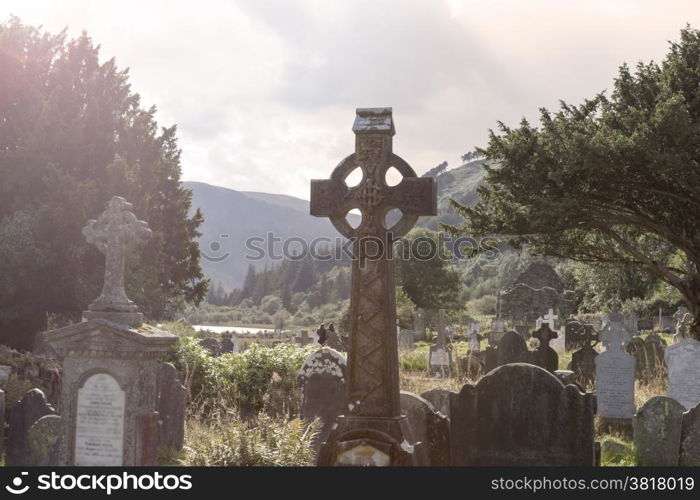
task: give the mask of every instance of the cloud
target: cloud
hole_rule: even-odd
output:
[[[283,193],[308,198],[309,179],[327,177],[335,165],[355,147],[351,127],[356,106],[393,106],[396,125],[395,150],[421,173],[445,160],[457,167],[460,155],[487,140],[487,131],[499,120],[512,124],[524,116],[536,121],[539,106],[556,107],[560,98],[575,103],[609,87],[621,62],[663,58],[668,40],[675,39],[687,21],[700,26],[700,5],[697,1],[603,0],[568,2],[557,0],[510,1],[412,0],[279,0],[209,1],[196,5],[180,0],[140,2],[136,1],[42,0],[7,0],[0,9],[55,32],[69,25],[69,33],[76,36],[84,28],[102,48],[102,58],[115,56],[120,67],[130,67],[132,88],[140,93],[146,106],[157,104],[161,125],[178,124],[184,177],[238,189]]]

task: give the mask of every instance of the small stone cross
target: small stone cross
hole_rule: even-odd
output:
[[[548,323],[543,323],[540,328],[533,332],[532,337],[538,339],[541,347],[549,346],[550,341],[558,337],[558,333],[550,328]]]
[[[104,282],[101,295],[89,306],[90,311],[132,312],[137,310],[136,305],[127,297],[124,284],[125,260],[128,252],[149,238],[151,233],[147,223],[138,219],[131,211],[134,206],[121,197],[115,196],[108,202],[107,209],[95,220],[89,220],[82,232],[88,243],[93,244],[106,256]]]
[[[550,330],[554,330],[555,326],[555,320],[558,319],[558,315],[555,315],[553,310],[551,307],[548,312],[542,319],[549,324],[549,326]]]

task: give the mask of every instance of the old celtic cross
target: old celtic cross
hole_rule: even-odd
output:
[[[410,165],[392,152],[392,138],[395,132],[391,108],[360,108],[352,128],[355,135],[355,153],[342,160],[332,173],[329,180],[311,180],[311,214],[318,217],[328,217],[336,228],[353,243],[352,286],[350,308],[350,336],[348,354],[348,408],[321,451],[320,463],[327,465],[342,464],[386,465],[413,464],[414,460],[411,451],[403,445],[409,433],[405,417],[401,416],[399,401],[398,365],[392,243],[407,233],[421,215],[436,215],[436,186],[433,178],[418,178]],[[392,166],[404,177],[397,186],[389,186],[385,176]],[[358,227],[353,228],[346,219],[348,212],[358,209],[363,217]],[[362,180],[357,186],[349,187],[345,180],[356,168],[362,172]],[[392,208],[402,211],[401,219],[389,228],[385,216]]]
[[[127,324],[131,323],[131,316],[138,312],[138,308],[126,295],[124,278],[125,270],[125,261],[127,253],[150,237],[151,233],[147,223],[138,219],[131,211],[134,206],[121,197],[115,196],[108,203],[107,209],[95,220],[89,220],[82,232],[88,243],[93,244],[106,256],[103,288],[101,295],[88,307],[91,314],[86,313],[87,319],[98,317],[117,320],[124,319]]]

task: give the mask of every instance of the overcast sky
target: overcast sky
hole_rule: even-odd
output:
[[[72,36],[85,29],[101,48],[102,59],[116,57],[119,67],[130,67],[132,88],[142,95],[144,106],[156,105],[161,125],[178,124],[184,178],[238,189],[288,194],[308,199],[309,179],[327,177],[335,165],[355,147],[351,128],[356,107],[393,106],[397,132],[393,150],[410,163],[419,174],[445,160],[456,168],[462,154],[485,143],[488,131],[499,120],[513,125],[523,116],[535,121],[540,107],[556,108],[559,99],[575,103],[609,88],[621,62],[661,60],[686,23],[700,28],[700,0],[444,0],[321,0],[179,1],[1,0],[0,11],[4,21],[13,13],[26,22],[55,32],[67,27]]]

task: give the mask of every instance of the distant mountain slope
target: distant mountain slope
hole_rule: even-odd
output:
[[[269,233],[282,240],[293,237],[300,238],[308,242],[317,237],[334,238],[340,236],[328,219],[309,216],[309,202],[291,196],[239,191],[198,182],[185,182],[183,186],[193,190],[192,212],[199,207],[206,218],[200,229],[202,235],[199,240],[202,253],[201,263],[205,274],[228,290],[241,286],[250,263],[260,268],[275,261],[268,256],[261,260],[251,258],[260,252],[246,248],[246,240],[252,237],[262,238],[267,242]],[[254,247],[267,248],[267,243],[254,242]],[[281,256],[282,243],[276,243],[275,246]],[[299,245],[295,243],[291,248],[298,249]]]
[[[215,282],[220,282],[227,291],[242,285],[249,263],[261,268],[268,264],[278,262],[268,256],[260,261],[251,258],[260,252],[246,248],[246,240],[254,236],[268,242],[268,233],[282,240],[295,237],[308,242],[318,237],[336,238],[340,235],[327,218],[317,218],[309,215],[309,202],[292,196],[255,192],[243,192],[199,182],[184,182],[185,187],[193,190],[192,213],[197,207],[202,210],[205,220],[200,230],[202,234],[199,240],[202,251],[201,263],[205,274]],[[418,225],[437,230],[437,222],[458,223],[460,219],[449,206],[449,198],[453,197],[461,203],[472,204],[476,199],[476,189],[483,177],[482,161],[476,161],[446,172],[438,177],[438,217],[421,217]],[[255,247],[265,248],[267,243],[254,242]],[[276,248],[281,255],[282,243],[276,243]],[[292,248],[299,248],[296,243]]]
[[[483,167],[483,160],[476,160],[449,171],[437,177],[438,191],[438,217],[421,217],[418,223],[419,226],[427,227],[434,230],[438,230],[438,222],[453,224],[459,224],[461,219],[453,210],[449,201],[451,197],[463,205],[472,205],[478,200],[476,189],[481,183],[485,174]]]

